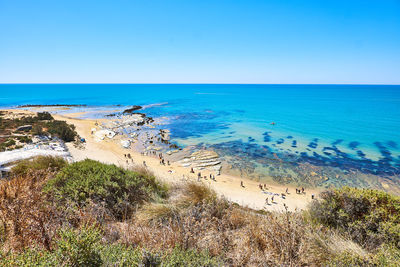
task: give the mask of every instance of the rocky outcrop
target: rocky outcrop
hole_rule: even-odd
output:
[[[19,126],[17,129],[17,131],[28,131],[32,129],[32,125],[22,125],[24,126]]]
[[[132,108],[126,109],[123,111],[123,114],[130,114],[137,110],[143,109],[142,108],[142,106],[137,105],[133,105],[135,106],[132,106]]]
[[[161,131],[160,129],[160,136],[163,141],[169,141],[170,139],[170,131],[166,129],[162,129]]]
[[[219,172],[221,169],[221,161],[217,153],[213,151],[204,150],[200,150],[193,153],[188,157],[186,157],[178,162],[184,167],[189,167],[194,169],[192,170],[206,170]]]
[[[97,141],[104,140],[105,136],[106,137],[110,139],[111,139],[117,134],[113,131],[109,130],[102,129],[104,130],[99,130],[94,132],[96,142]]]
[[[121,145],[122,147],[127,149],[130,148],[131,141],[129,140],[121,140]]]

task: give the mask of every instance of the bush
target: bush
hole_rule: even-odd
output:
[[[64,229],[60,231],[60,238],[57,242],[57,249],[56,253],[60,263],[67,266],[101,266],[102,262],[100,254],[100,246],[101,234],[99,230],[95,227],[91,226],[86,226],[81,229],[77,231],[70,229]]]
[[[213,202],[218,199],[216,193],[207,186],[206,185],[193,182],[188,182],[190,183],[185,184],[184,191],[185,196],[184,198],[184,202],[188,204],[192,203],[193,204],[197,204],[201,202]]]
[[[16,145],[16,144],[15,140],[11,139],[8,139],[8,140],[2,143],[0,143],[0,151],[2,151],[6,150],[6,149]]]
[[[125,246],[120,244],[114,245],[105,245],[100,243],[100,232],[96,228],[87,226],[78,231],[72,230],[65,230],[61,231],[61,237],[57,242],[58,248],[52,252],[40,250],[38,248],[25,250],[21,253],[17,253],[4,255],[0,255],[0,265],[3,266],[172,266],[221,266],[223,262],[219,258],[211,257],[206,251],[200,252],[193,250],[185,251],[177,247],[170,251],[155,252],[139,247],[134,248],[130,246]]]
[[[334,256],[327,262],[326,266],[341,266],[339,267],[347,266],[349,267],[358,266],[362,267],[367,266],[400,266],[400,250],[390,245],[383,245],[376,251],[375,255],[369,254],[363,256],[349,252],[350,251],[345,251]]]
[[[364,258],[356,254],[353,254],[349,252],[346,251],[337,255],[336,255],[329,260],[326,264],[326,266],[335,267],[359,267],[370,266],[374,266],[372,262],[367,258]]]
[[[50,113],[48,112],[38,112],[37,115],[37,119],[40,120],[52,120],[54,119]]]
[[[65,216],[65,209],[60,209],[54,206],[52,202],[45,199],[42,190],[43,184],[55,174],[48,170],[39,170],[35,171],[31,170],[28,175],[18,176],[8,180],[1,181],[0,186],[0,224],[3,244],[2,245],[2,250],[19,250],[34,245],[50,250],[57,228],[63,223]]]
[[[64,141],[67,142],[74,141],[77,134],[75,130],[75,126],[74,125],[70,125],[68,124],[64,121],[53,120],[46,123],[46,127],[48,128],[48,132],[58,137]]]
[[[365,248],[372,250],[384,243],[392,244],[400,249],[400,198],[378,190],[364,189],[358,189],[346,187],[343,188],[325,192],[321,194],[321,201],[314,201],[310,208],[310,215],[317,221],[325,225],[341,229],[343,231],[348,231],[353,240]]]
[[[15,138],[19,140],[20,142],[25,143],[31,143],[32,141],[32,139],[27,136],[16,136]]]
[[[104,206],[112,215],[118,219],[122,219],[128,216],[134,210],[135,206],[156,197],[164,196],[166,193],[166,187],[157,182],[154,176],[142,173],[125,170],[114,165],[109,165],[89,159],[71,164],[62,169],[55,178],[49,181],[46,187],[46,191],[52,194],[55,194],[58,199],[62,201],[64,200],[71,201],[80,207],[86,206],[90,202]]]
[[[391,245],[383,245],[378,251],[376,254],[373,259],[375,264],[378,266],[400,266],[400,250],[395,247]]]
[[[61,169],[67,165],[67,163],[64,159],[59,157],[43,156],[39,156],[31,160],[24,160],[20,162],[15,166],[12,169],[12,174],[17,175],[27,175],[28,172],[31,171],[43,170],[50,169],[54,171],[57,171]]]
[[[58,262],[54,254],[53,254],[48,251],[43,250],[39,250],[37,247],[33,249],[28,249],[20,253],[9,253],[5,255],[0,255],[0,265],[5,267],[26,266],[44,267],[51,266],[59,266]]]
[[[176,246],[171,253],[165,254],[162,258],[162,266],[194,266],[192,267],[201,266],[222,266],[222,261],[215,257],[211,257],[207,251],[198,252],[192,249],[188,250],[183,250]]]
[[[101,250],[101,255],[104,266],[141,266],[139,265],[142,261],[142,250],[139,248],[133,249],[135,248],[130,247],[120,244],[113,245],[103,246]]]

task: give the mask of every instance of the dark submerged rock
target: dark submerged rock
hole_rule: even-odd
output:
[[[137,105],[133,105],[135,106],[132,106],[132,108],[126,109],[123,111],[123,114],[130,114],[134,112],[135,111],[142,109],[142,106]]]

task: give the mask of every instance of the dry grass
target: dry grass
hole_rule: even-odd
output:
[[[0,185],[0,229],[3,251],[18,250],[35,245],[53,251],[57,229],[68,224],[76,228],[83,224],[97,224],[104,234],[103,241],[109,244],[117,242],[128,245],[144,247],[150,251],[168,252],[177,247],[184,250],[208,251],[211,256],[217,256],[224,259],[226,266],[326,266],[329,260],[342,253],[349,252],[362,258],[367,256],[366,252],[348,238],[335,231],[313,222],[308,213],[292,212],[275,213],[267,212],[259,212],[233,204],[222,198],[218,198],[215,192],[201,183],[189,183],[173,187],[169,193],[169,198],[145,204],[127,220],[117,222],[102,203],[91,202],[82,210],[77,209],[69,210],[68,202],[59,207],[55,205],[50,196],[42,193],[43,184],[56,174],[51,169],[32,171],[23,176],[18,176],[8,181],[3,181]],[[137,170],[144,175],[153,175],[144,170]]]
[[[300,213],[292,213],[274,214],[270,213],[258,214],[251,210],[242,208],[232,204],[223,199],[218,199],[213,191],[207,187],[200,184],[189,184],[177,189],[182,190],[181,197],[168,204],[148,204],[136,214],[132,221],[110,225],[110,229],[119,233],[120,238],[119,242],[143,246],[157,250],[170,250],[177,246],[186,249],[208,250],[211,255],[224,257],[228,266],[291,266],[320,265],[330,255],[324,256],[325,248],[318,245],[312,226],[305,223]]]
[[[54,175],[54,172],[47,170],[40,170],[38,171],[32,171],[23,176],[18,176],[10,180],[3,181],[0,185],[0,220],[3,231],[3,251],[14,250],[18,250],[33,245],[41,246],[49,250],[51,249],[52,240],[56,233],[57,228],[61,225],[64,211],[57,208],[43,196],[42,189],[43,185],[48,179]]]
[[[218,198],[217,197],[216,193],[209,187],[203,184],[192,182],[188,182],[182,187],[183,193],[182,203],[193,204],[195,205],[199,203],[204,201],[208,202],[210,201],[214,201]]]
[[[177,216],[178,216],[179,212],[179,208],[175,205],[171,204],[155,203],[150,203],[146,205],[145,205],[140,211],[136,213],[136,218],[142,223],[147,224],[157,222],[165,222],[170,219],[172,219]]]

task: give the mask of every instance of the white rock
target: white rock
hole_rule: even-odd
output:
[[[100,140],[104,140],[105,137],[107,137],[111,139],[117,134],[115,132],[110,130],[107,130],[103,129],[105,130],[100,130],[95,132],[94,135]]]
[[[130,140],[121,140],[121,143],[122,147],[127,148],[131,147],[130,146]]]

